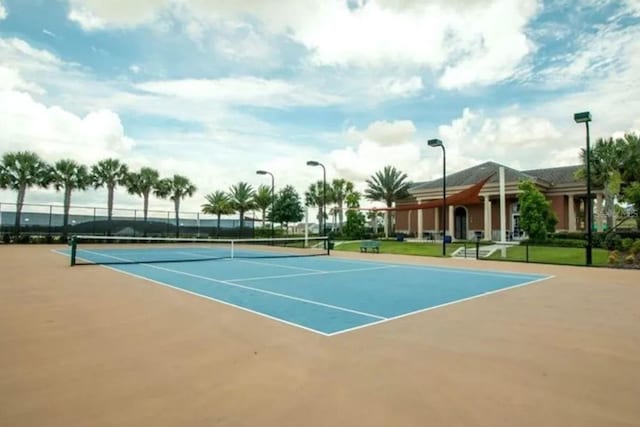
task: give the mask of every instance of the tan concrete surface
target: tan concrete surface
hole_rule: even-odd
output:
[[[66,258],[51,252],[52,246],[0,246],[0,426],[502,426],[640,426],[640,271],[629,271],[377,255],[341,254],[337,256],[552,274],[553,279],[332,337],[326,337],[99,267],[68,268]]]

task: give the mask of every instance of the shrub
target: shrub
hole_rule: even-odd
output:
[[[11,242],[11,238],[9,234],[7,233],[6,232],[3,236],[2,240],[4,244],[7,244]]]
[[[636,239],[638,240],[635,240],[630,249],[630,252],[635,255],[638,255],[636,254],[640,253],[640,239]]]
[[[624,263],[628,265],[631,265],[635,263],[635,256],[632,254],[628,254],[624,259]]]
[[[621,240],[621,250],[625,251],[629,251],[633,244],[633,239],[629,238],[625,238]]]
[[[612,233],[606,236],[604,243],[605,247],[605,248],[609,250],[621,250],[622,242],[622,241],[621,237],[617,234]]]
[[[610,252],[608,258],[608,264],[611,265],[617,265],[619,262],[619,254],[618,252],[614,250],[615,251]]]

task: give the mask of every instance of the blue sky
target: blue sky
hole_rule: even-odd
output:
[[[364,189],[364,179],[388,163],[401,168],[414,182],[439,176],[441,153],[426,146],[426,139],[440,137],[447,146],[450,172],[490,159],[521,169],[575,164],[585,131],[571,120],[573,112],[591,110],[595,137],[640,130],[640,1],[419,0],[238,0],[234,2],[171,0],[0,0],[0,151],[34,150],[50,161],[71,157],[89,165],[105,157],[119,157],[133,167],[154,166],[164,175],[179,173],[191,177],[200,191],[184,204],[186,210],[197,210],[205,194],[243,180],[255,185],[263,183],[255,169],[273,170],[279,185],[292,184],[302,192],[321,172],[304,164],[310,158],[326,164],[329,178],[345,177]],[[74,203],[102,206],[106,197],[100,190],[74,194]],[[27,202],[59,202],[60,195],[41,190],[28,193]],[[141,201],[121,190],[116,197],[116,206],[138,207]],[[14,194],[0,191],[0,201],[14,201]],[[153,201],[154,208],[170,207],[165,201]]]

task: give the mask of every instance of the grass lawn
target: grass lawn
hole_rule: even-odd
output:
[[[422,242],[400,242],[393,240],[380,240],[380,253],[399,254],[409,255],[432,256],[442,256],[442,243]],[[336,243],[335,250],[343,251],[360,252],[360,241],[347,243],[342,243],[338,241]],[[447,251],[447,255],[449,255],[464,244],[452,243],[446,245]]]
[[[586,261],[586,252],[584,248],[553,247],[539,246],[529,246],[529,262],[536,262],[554,264],[581,265],[585,265]],[[501,251],[496,251],[489,259],[513,261],[525,261],[526,257],[526,246],[514,246],[507,249],[507,258],[501,258]],[[593,248],[593,265],[605,266],[608,265],[608,251],[604,249]]]

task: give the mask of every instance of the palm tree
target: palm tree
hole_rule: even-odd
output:
[[[71,195],[73,190],[84,190],[91,184],[91,179],[87,167],[79,164],[75,161],[70,159],[64,159],[56,162],[51,173],[51,179],[57,191],[64,190],[64,195],[63,204],[64,208],[63,223],[63,237],[66,237],[68,230],[69,213],[71,201]]]
[[[352,191],[347,195],[345,200],[346,202],[347,208],[352,209],[356,209],[360,207],[360,203],[361,195],[360,193],[356,191]]]
[[[127,189],[130,194],[134,194],[143,197],[143,212],[145,228],[144,229],[144,234],[146,237],[146,226],[148,214],[149,197],[152,191],[157,189],[159,178],[159,174],[157,170],[147,167],[142,167],[139,172],[134,172],[129,174],[126,179],[126,183]]]
[[[5,153],[0,164],[0,188],[5,189],[9,189],[17,191],[16,211],[15,220],[15,235],[19,235],[20,222],[21,214],[27,189],[36,186],[46,188],[50,182],[50,166],[45,162],[34,152],[23,152]]]
[[[344,204],[346,199],[348,195],[354,191],[354,185],[352,182],[341,179],[334,179],[332,182],[331,190],[333,202],[337,204],[337,211],[339,218],[339,227],[341,230],[343,223],[343,216]],[[334,217],[334,223],[336,222]]]
[[[383,170],[377,172],[366,181],[368,187],[365,191],[365,197],[373,201],[380,201],[385,202],[387,207],[391,208],[396,201],[409,197],[409,191],[410,184],[407,180],[407,174],[404,173],[392,166],[385,166]],[[391,215],[387,215],[387,234],[391,229]]]
[[[271,205],[273,200],[273,196],[270,187],[266,185],[260,185],[254,197],[255,204],[256,208],[261,210],[262,216],[262,228],[265,229],[266,211]]]
[[[305,194],[305,202],[307,206],[316,207],[318,208],[317,220],[318,219],[320,234],[324,229],[323,224],[326,219],[326,214],[324,211],[323,201],[324,202],[326,198],[326,205],[331,204],[332,196],[331,188],[328,183],[325,188],[326,196],[323,193],[323,181],[321,179],[315,183],[311,184]]]
[[[251,185],[245,182],[239,182],[238,184],[232,185],[229,191],[232,208],[239,213],[240,221],[240,236],[244,225],[244,213],[255,208],[255,200],[254,202],[255,193]]]
[[[163,179],[158,182],[155,194],[161,198],[168,198],[174,202],[175,217],[176,225],[176,237],[179,237],[180,224],[179,219],[179,215],[180,201],[186,197],[192,197],[196,190],[196,187],[185,177],[177,174],[170,178]]]
[[[207,203],[202,205],[202,213],[217,215],[217,219],[216,238],[219,238],[221,215],[227,215],[235,212],[231,205],[231,200],[225,192],[221,191],[217,191],[205,196]]]
[[[95,189],[105,186],[107,187],[108,195],[107,205],[108,211],[109,233],[111,232],[111,224],[114,199],[114,192],[117,185],[125,185],[128,174],[128,167],[117,159],[108,158],[100,161],[91,167],[91,180]]]
[[[331,215],[333,223],[332,228],[332,230],[335,230],[335,224],[336,226],[338,216],[341,212],[341,211],[338,206],[333,206],[329,211],[329,215]]]
[[[622,145],[624,141],[614,141],[611,137],[607,140],[603,139],[598,139],[593,147],[590,148],[591,174],[591,181],[593,186],[603,188],[605,199],[605,207],[607,226],[608,231],[613,227],[615,197],[620,193],[622,160],[624,152]],[[586,174],[585,165],[575,173],[580,178],[585,178]],[[586,149],[581,149],[581,158],[584,164],[586,161]]]

